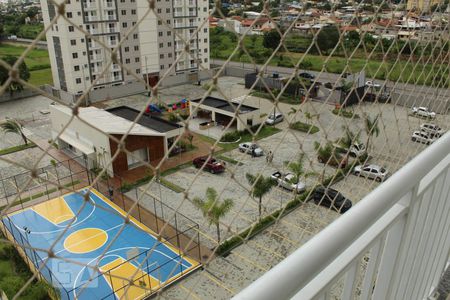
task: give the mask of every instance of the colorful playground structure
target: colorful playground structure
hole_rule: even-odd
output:
[[[153,103],[149,105],[146,109],[146,113],[162,114],[165,112],[171,113],[175,111],[184,110],[188,110],[190,105],[190,101],[185,98],[181,100],[181,101],[170,104],[160,104],[158,105]]]

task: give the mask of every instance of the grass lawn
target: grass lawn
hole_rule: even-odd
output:
[[[46,84],[52,84],[53,82],[52,77],[52,73],[50,68],[46,69],[38,70],[30,72],[30,78],[28,82],[36,86],[38,86]]]
[[[45,69],[50,68],[50,62],[47,50],[39,49],[34,49],[29,52],[25,58],[25,62],[27,65],[30,71]],[[0,57],[7,56],[7,55],[19,57],[27,48],[26,47],[18,46],[7,44],[0,44]]]
[[[25,62],[30,72],[30,76],[29,83],[38,86],[46,84],[53,84],[48,52],[46,50],[38,49],[33,49],[26,55]],[[26,49],[26,47],[7,44],[0,44],[0,58],[9,55],[19,57]]]
[[[220,151],[216,152],[216,154],[219,154],[230,151],[238,147],[239,144],[242,143],[252,141],[252,135],[246,130],[242,132],[240,132],[241,140],[240,138],[239,142],[233,143],[218,143],[218,145],[223,149]],[[277,133],[281,131],[281,130],[275,127],[267,126],[263,126],[259,132],[256,136],[256,140],[262,139]],[[215,139],[202,135],[199,134],[199,137],[203,140],[211,144],[213,144],[217,141]]]

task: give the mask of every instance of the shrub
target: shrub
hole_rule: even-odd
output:
[[[346,110],[342,109],[333,109],[332,113],[336,115],[341,116],[347,118],[356,118],[354,119],[360,118],[358,114],[356,114],[351,111]]]
[[[120,191],[123,193],[125,193],[129,191],[134,188],[134,185],[130,183],[126,182],[124,182],[121,186]]]
[[[233,131],[231,132],[226,133],[221,137],[220,141],[223,142],[236,142],[241,137],[241,133],[237,131]]]
[[[319,130],[319,128],[318,127],[314,125],[308,124],[298,121],[294,123],[289,125],[290,130],[291,129],[300,131],[305,132],[311,134],[317,133]]]

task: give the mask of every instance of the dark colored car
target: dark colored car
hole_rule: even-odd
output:
[[[314,78],[316,77],[312,74],[305,72],[301,73],[300,72],[299,77],[300,77],[312,80],[316,79]]]
[[[314,200],[314,203],[323,206],[336,210],[337,212],[344,213],[352,207],[352,202],[348,199],[343,196],[340,192],[331,188],[326,188],[322,186],[318,186],[314,191],[311,199]]]
[[[205,163],[204,170],[208,171],[213,174],[220,173],[225,171],[225,167],[223,162],[219,162],[219,161],[212,157],[208,160],[208,156],[204,156],[202,157],[194,158],[193,163],[196,168],[201,168]]]

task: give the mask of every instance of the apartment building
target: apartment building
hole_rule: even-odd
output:
[[[109,88],[115,86],[130,85],[138,81],[132,74],[136,74],[153,85],[163,76],[175,76],[181,74],[191,74],[194,81],[199,71],[209,68],[208,0],[156,0],[154,11],[148,12],[149,2],[145,0],[67,0],[66,5],[66,16],[68,20],[60,17],[46,33],[54,83],[55,88],[78,96],[94,84],[94,90]],[[47,0],[41,0],[45,27],[48,26],[56,15],[57,8]],[[120,63],[114,64],[111,60],[111,52],[117,48],[117,58]],[[184,49],[189,52],[183,54]]]
[[[407,9],[410,10],[417,10],[421,12],[430,12],[431,7],[435,4],[437,4],[444,1],[440,0],[408,0],[407,3]]]

